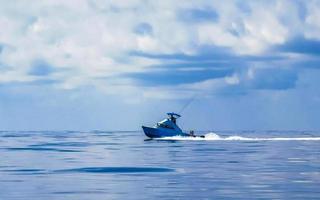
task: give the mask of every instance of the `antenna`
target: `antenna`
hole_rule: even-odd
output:
[[[197,95],[197,93],[193,95],[186,103],[182,108],[179,113],[180,115],[191,103],[192,102],[194,101]]]

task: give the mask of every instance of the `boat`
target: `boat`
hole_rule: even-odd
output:
[[[165,119],[159,122],[154,126],[152,127],[142,126],[142,128],[146,136],[150,138],[172,137],[175,136],[191,136],[188,134],[183,132],[179,127],[176,122],[178,118],[182,117],[178,114],[171,112],[172,113],[167,113],[168,117]]]
[[[176,113],[171,112],[166,114],[169,116],[165,119],[159,122],[154,126],[152,127],[142,126],[142,128],[146,136],[150,138],[161,138],[165,137],[182,136],[186,137],[187,136],[198,137],[193,134],[193,131],[189,132],[191,133],[186,133],[182,131],[182,130],[177,124],[177,119],[181,117],[180,115]]]

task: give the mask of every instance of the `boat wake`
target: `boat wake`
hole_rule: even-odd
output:
[[[320,141],[320,137],[269,137],[271,138],[263,137],[259,138],[255,137],[251,137],[233,136],[228,136],[224,137],[217,135],[219,134],[213,133],[211,132],[204,135],[204,137],[193,137],[177,136],[169,137],[157,138],[157,140],[188,140],[203,141],[201,140],[208,141]]]

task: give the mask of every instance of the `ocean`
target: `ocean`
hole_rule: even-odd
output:
[[[141,131],[0,131],[0,200],[51,200],[69,199],[76,200],[149,199],[260,199],[320,199],[320,132],[312,131],[226,131],[202,132],[207,138],[189,138],[177,137],[154,140],[147,139]]]

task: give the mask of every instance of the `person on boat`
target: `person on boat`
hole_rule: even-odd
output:
[[[192,129],[189,134],[191,137],[195,137],[194,132]]]
[[[176,124],[176,118],[172,115],[171,114],[170,119],[174,124]]]

